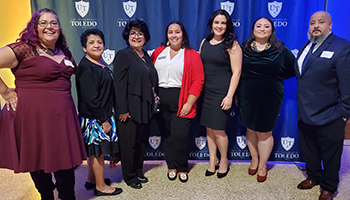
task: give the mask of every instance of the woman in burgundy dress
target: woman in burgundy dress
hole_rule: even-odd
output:
[[[29,172],[42,199],[54,199],[53,190],[57,187],[59,199],[75,199],[74,188],[75,183],[74,172],[74,167],[81,164],[82,160],[86,158],[85,148],[75,107],[72,99],[70,77],[74,72],[75,62],[66,44],[65,38],[60,27],[60,23],[56,13],[50,9],[45,8],[36,11],[16,42],[8,45],[0,49],[0,68],[10,68],[16,79],[15,83],[16,89],[8,88],[0,78],[0,94],[6,101],[7,105],[4,106],[0,119],[0,152],[8,152],[0,154],[0,167],[11,169],[16,173],[23,172]],[[55,176],[56,184],[52,183],[52,172]]]

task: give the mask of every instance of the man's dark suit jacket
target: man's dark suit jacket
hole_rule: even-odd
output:
[[[305,123],[312,125],[324,125],[338,118],[343,117],[349,118],[350,114],[350,42],[331,33],[326,39],[318,48],[314,53],[310,55],[303,69],[301,75],[296,60],[295,66],[297,81],[297,91],[298,113],[299,118]],[[310,43],[306,42],[299,51],[297,58],[298,60],[305,47]]]

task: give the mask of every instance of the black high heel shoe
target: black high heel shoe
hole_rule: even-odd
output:
[[[217,172],[217,177],[220,179],[226,176],[228,173],[230,169],[228,165],[227,171],[225,173],[221,173]]]
[[[219,164],[218,163],[215,167],[215,171],[214,172],[212,172],[208,170],[206,170],[205,175],[206,176],[210,176],[214,175],[216,170],[220,169],[219,168]]]

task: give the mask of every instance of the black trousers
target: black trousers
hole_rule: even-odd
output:
[[[178,108],[178,103],[180,88],[159,88],[159,95],[161,103],[161,112],[155,116],[162,138],[163,146],[165,153],[168,169],[175,169],[180,172],[188,172],[188,164],[189,142],[189,135],[191,123],[192,119],[182,118],[177,116]]]
[[[305,123],[300,119],[298,123],[300,144],[302,153],[306,164],[306,172],[309,179],[317,183],[319,183],[322,189],[329,191],[333,193],[336,192],[339,182],[339,173],[341,162],[341,157],[343,149],[343,145],[345,132],[345,128],[346,122],[341,118],[339,118],[327,124],[318,126],[314,125],[310,125]]]
[[[75,200],[75,191],[74,193],[75,180],[74,169],[72,168],[73,169],[64,170],[60,170],[56,172],[53,173],[55,177],[56,181],[56,185],[52,181],[52,174],[50,173],[46,173],[42,170],[35,171],[30,173],[31,176],[39,193],[41,194],[41,199],[44,200],[54,200],[53,190],[57,187],[58,193],[58,197],[63,200]]]
[[[127,119],[126,122],[117,121],[119,142],[121,158],[121,162],[123,177],[124,180],[128,185],[132,183],[139,183],[138,177],[143,177],[143,166],[144,156],[146,149],[148,141],[150,130],[150,124],[139,124],[131,119]]]

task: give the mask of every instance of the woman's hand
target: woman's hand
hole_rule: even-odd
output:
[[[11,107],[14,111],[16,110],[17,102],[17,93],[16,93],[14,88],[9,88],[2,94],[1,95],[4,99],[6,102],[7,106],[7,110],[9,111]]]
[[[184,116],[188,114],[190,112],[192,105],[186,102],[183,106],[180,112],[180,116]]]
[[[231,108],[232,104],[232,96],[231,98],[227,96],[222,100],[221,106],[220,104],[222,110],[227,110]]]
[[[131,115],[130,117],[129,112],[128,112],[124,114],[120,114],[119,116],[119,120],[122,122],[124,122],[128,119],[126,118],[131,118]]]
[[[102,123],[102,129],[104,133],[106,133],[110,132],[111,128],[111,126],[109,122],[108,121],[104,121],[106,122]]]

